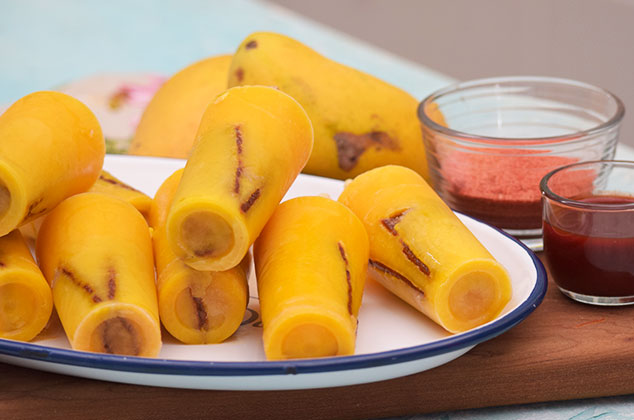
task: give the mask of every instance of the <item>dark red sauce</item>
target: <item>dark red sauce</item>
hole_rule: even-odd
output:
[[[594,196],[575,200],[597,205],[590,211],[558,208],[556,217],[547,215],[543,224],[544,250],[549,261],[554,280],[561,287],[569,291],[585,295],[614,297],[634,295],[634,210],[625,211],[601,210],[601,204],[622,205],[634,205],[634,197],[608,196]]]

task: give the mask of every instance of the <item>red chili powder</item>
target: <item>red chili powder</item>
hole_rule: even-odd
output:
[[[470,151],[457,151],[453,149],[440,160],[442,166],[440,170],[444,181],[440,183],[441,194],[449,206],[454,209],[501,228],[512,229],[536,229],[541,228],[542,205],[539,184],[544,175],[558,167],[579,161],[575,158],[556,156],[545,156],[534,150],[516,150],[487,148]]]

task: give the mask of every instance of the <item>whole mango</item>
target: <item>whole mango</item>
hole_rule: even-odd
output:
[[[265,85],[274,86],[295,98],[308,113],[314,128],[314,149],[303,172],[329,177],[343,179],[350,178],[375,167],[391,164],[398,164],[411,168],[427,179],[428,173],[425,153],[420,126],[416,113],[418,101],[408,93],[370,75],[328,59],[300,42],[280,34],[260,32],[248,36],[239,47],[234,55],[229,72],[229,87],[240,85]]]
[[[187,158],[193,145],[197,130],[204,112],[211,101],[218,95],[226,90],[227,75],[231,59],[231,55],[222,55],[208,58],[190,65],[173,75],[157,92],[144,111],[129,149],[129,154],[137,155],[182,158]]]

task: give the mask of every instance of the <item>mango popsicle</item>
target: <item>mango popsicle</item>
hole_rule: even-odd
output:
[[[0,238],[0,338],[4,338],[23,341],[31,341],[46,325],[52,312],[53,304],[51,289],[34,260],[23,238],[17,229]]]
[[[0,116],[0,237],[18,227],[33,220],[49,211],[65,198],[88,190],[98,177],[102,167],[105,151],[105,144],[99,123],[90,110],[78,100],[59,92],[37,92],[26,96],[16,102]]]
[[[160,326],[155,283],[151,240],[148,226],[141,214],[129,203],[106,194],[89,192],[76,195],[65,200],[46,216],[37,238],[36,253],[42,272],[52,287],[54,304],[72,348],[78,350],[139,356],[156,356],[161,348]]]
[[[149,216],[150,208],[153,200],[147,195],[121,180],[117,178],[110,173],[104,170],[102,170],[97,180],[89,190],[91,192],[100,192],[114,196],[128,202],[134,206],[147,220]]]
[[[160,319],[167,330],[177,339],[188,344],[220,343],[235,332],[243,319],[248,301],[248,288],[247,277],[250,267],[250,254],[248,254],[238,266],[225,271],[214,272],[208,271],[198,271],[185,264],[172,251],[165,236],[165,223],[170,206],[183,172],[181,168],[164,181],[154,197],[150,212],[150,223],[153,228],[153,243],[158,279],[157,284]]]
[[[119,198],[131,204],[148,220],[152,199],[148,196],[115,177],[107,171],[102,170],[97,180],[88,191],[93,192],[102,192]],[[25,238],[31,240],[35,241],[41,225],[45,216],[42,216],[32,221],[21,226],[20,231]]]
[[[254,255],[263,327],[263,340],[266,357],[271,360],[349,355],[354,353],[357,321],[365,281],[368,258],[368,237],[362,224],[354,214],[340,203],[323,197],[301,197],[284,202],[278,207],[254,245]]]
[[[229,269],[239,264],[284,195],[307,161],[312,149],[313,139],[312,125],[302,107],[291,97],[274,88],[261,86],[248,86],[229,89],[210,104],[202,118],[194,148],[187,164],[167,218],[166,227],[167,240],[175,254],[194,269],[220,271]]]
[[[460,332],[470,329],[494,319],[502,310],[511,297],[511,286],[508,274],[505,270],[419,175],[407,168],[391,165],[371,170],[357,177],[346,186],[339,200],[351,209],[363,222],[370,238],[370,261],[368,275],[450,332]]]

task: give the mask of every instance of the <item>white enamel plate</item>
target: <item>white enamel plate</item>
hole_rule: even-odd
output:
[[[519,242],[494,228],[463,215],[458,216],[510,273],[513,290],[512,299],[497,319],[471,331],[451,335],[376,284],[368,283],[360,310],[356,354],[351,356],[274,362],[265,360],[262,345],[257,290],[251,278],[251,298],[244,321],[236,333],[224,343],[208,345],[182,345],[163,331],[164,345],[157,359],[80,352],[71,350],[58,321],[53,319],[50,326],[31,343],[0,339],[0,361],[30,368],[95,379],[144,385],[184,388],[228,390],[266,390],[332,387],[372,382],[404,376],[437,367],[462,355],[479,343],[491,339],[516,325],[533,311],[542,300],[546,290],[547,280],[543,266],[534,254]],[[186,163],[180,160],[107,155],[104,167],[117,177],[152,196],[166,177]],[[285,198],[326,193],[336,199],[342,190],[343,182],[306,175],[300,175]]]

